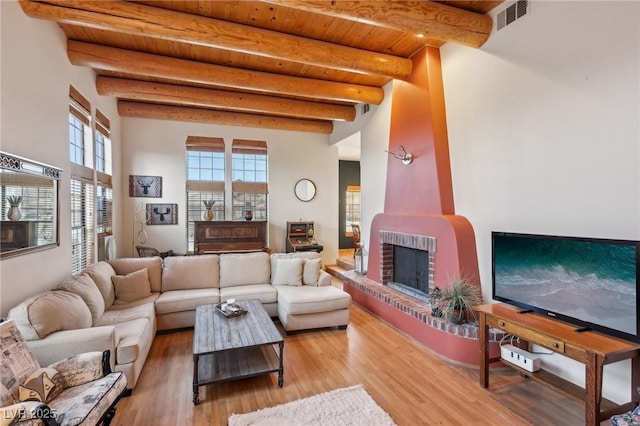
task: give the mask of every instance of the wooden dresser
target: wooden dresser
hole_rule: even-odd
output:
[[[195,221],[195,229],[194,254],[208,254],[235,253],[263,251],[268,251],[267,232],[267,221]]]

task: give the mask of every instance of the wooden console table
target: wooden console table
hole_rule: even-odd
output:
[[[544,370],[532,373],[509,363],[505,364],[519,371],[522,375],[549,383],[585,401],[585,425],[594,426],[614,415],[630,410],[636,407],[640,401],[640,397],[635,389],[640,385],[640,344],[614,338],[593,331],[575,332],[578,327],[533,313],[522,313],[521,309],[500,303],[477,306],[473,308],[479,313],[480,366],[479,373],[479,384],[486,389],[489,385],[489,365],[501,359],[489,357],[489,327],[496,328],[521,338],[521,342],[536,344],[585,364],[585,389],[558,377]],[[616,362],[631,358],[632,370],[631,378],[632,394],[632,401],[619,405],[602,398],[603,372],[604,365]]]

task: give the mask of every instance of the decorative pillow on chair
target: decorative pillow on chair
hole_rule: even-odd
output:
[[[303,284],[308,285],[313,285],[317,287],[322,263],[322,259],[318,258],[319,259],[304,259],[303,278]]]
[[[53,399],[63,391],[63,386],[62,379],[58,371],[52,368],[40,368],[33,373],[26,379],[25,383],[19,386],[19,397],[20,401],[37,401],[45,403]]]
[[[135,271],[123,276],[121,275],[116,275],[112,276],[112,281],[115,287],[116,303],[121,302],[130,302],[147,297],[151,295],[151,287],[147,268],[140,269],[142,270]]]
[[[277,265],[274,276],[272,280],[272,285],[279,285],[302,286],[302,276],[304,259],[296,258],[282,258],[277,260]]]

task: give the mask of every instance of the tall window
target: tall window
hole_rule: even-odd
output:
[[[243,220],[248,209],[252,212],[254,220],[267,220],[267,214],[268,208],[267,204],[268,184],[267,180],[268,174],[267,166],[268,161],[266,141],[242,140],[234,139],[232,149],[232,193],[233,203],[231,220]]]
[[[71,106],[71,112],[69,115],[69,131],[70,153],[70,161],[74,163],[83,165],[85,156],[84,147],[84,141],[85,127],[88,126],[88,123],[85,124],[82,120],[78,118],[79,113],[74,113],[74,108]]]
[[[105,245],[105,238],[113,234],[112,219],[113,214],[112,207],[113,194],[112,185],[112,153],[110,135],[110,121],[100,110],[96,110],[95,131],[95,167],[97,179],[96,192],[96,227],[98,247],[98,253],[97,260],[106,260]]]
[[[351,186],[347,186],[346,193],[346,208],[345,229],[348,236],[352,236],[352,225],[360,225],[361,217],[361,201],[360,186],[353,186],[349,185]]]
[[[93,169],[94,165],[93,154],[93,142],[91,136],[91,103],[71,85],[69,95],[69,104],[70,108],[69,119],[69,129],[70,161],[75,164]]]
[[[100,110],[96,110],[95,131],[95,143],[96,147],[95,152],[95,167],[96,171],[111,176],[112,174],[112,150],[110,136],[110,121]]]
[[[187,176],[186,188],[187,220],[187,250],[191,253],[194,249],[194,241],[195,221],[203,220],[203,216],[206,210],[205,202],[215,201],[212,207],[213,215],[213,220],[224,220],[225,212],[225,147],[223,138],[196,137],[190,136],[187,140],[186,150]]]
[[[72,274],[77,273],[94,261],[94,211],[93,207],[94,197],[93,142],[91,136],[91,106],[89,101],[74,88],[70,86],[69,101],[70,108],[69,117],[69,141],[71,168],[71,220],[72,254]]]
[[[200,137],[190,136],[186,142],[187,155],[187,189],[187,250],[192,253],[194,246],[195,221],[203,220],[206,209],[205,202],[214,201],[213,209],[213,220],[245,220],[246,213],[250,209],[254,220],[267,220],[267,181],[268,177],[267,162],[267,146],[265,141],[234,140],[231,149],[231,157],[226,156],[225,144],[223,138]]]

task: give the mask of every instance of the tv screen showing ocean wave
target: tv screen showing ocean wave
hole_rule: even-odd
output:
[[[603,240],[519,235],[495,233],[493,240],[494,296],[499,300],[506,299],[635,336],[638,332],[637,304],[638,242],[622,242]]]

